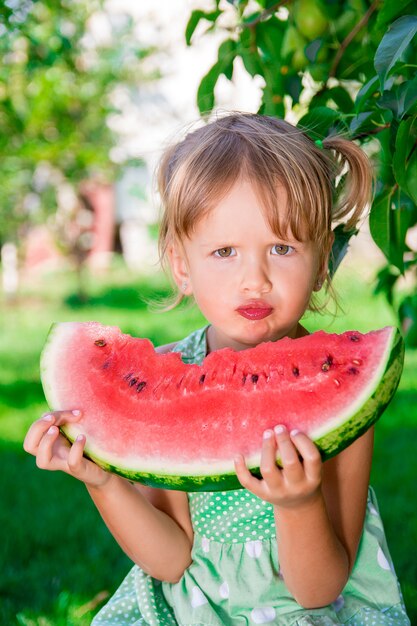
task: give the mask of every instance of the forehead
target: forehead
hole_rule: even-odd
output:
[[[288,240],[296,240],[292,233],[288,214],[287,191],[283,185],[277,184],[273,197],[268,199],[258,185],[246,178],[240,178],[215,201],[207,212],[198,220],[188,237],[192,238],[193,234],[208,239],[212,236],[216,237],[244,234],[251,236],[263,234],[274,237],[279,236]]]

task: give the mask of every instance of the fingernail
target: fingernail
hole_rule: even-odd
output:
[[[47,434],[51,435],[55,434],[56,430],[55,431],[55,427],[52,426],[48,429]]]
[[[43,420],[47,422],[52,422],[54,420],[54,416],[50,414],[46,414],[48,415],[43,416]]]
[[[271,430],[267,430],[265,431],[264,431],[263,435],[264,439],[268,439],[272,437],[273,436],[273,432]]]
[[[284,432],[285,428],[283,427],[285,426],[279,425],[275,427],[274,430],[276,434],[280,434]]]
[[[84,435],[81,434],[77,436],[76,439],[77,442],[81,442],[84,441]]]
[[[75,416],[77,416],[81,415],[81,411],[79,410],[72,410],[72,414]]]
[[[236,455],[234,458],[234,459],[236,463],[240,463],[242,460],[242,456],[240,455]]]
[[[290,435],[292,436],[296,436],[300,431],[297,429],[293,429],[292,431],[291,429]]]

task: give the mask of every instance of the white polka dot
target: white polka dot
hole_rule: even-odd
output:
[[[252,621],[256,624],[262,624],[269,623],[275,620],[276,614],[276,610],[272,607],[264,607],[260,608],[256,608],[251,611],[251,617]]]
[[[385,555],[381,547],[379,547],[378,550],[377,557],[377,561],[380,567],[385,570],[390,570],[391,568],[390,564]]]
[[[245,545],[245,549],[249,556],[253,558],[259,558],[261,554],[262,550],[262,545],[261,541],[257,540],[253,540],[255,541],[248,541]]]
[[[219,593],[221,598],[225,599],[229,598],[229,587],[227,581],[226,582],[225,580],[219,588]]]
[[[202,548],[205,553],[208,553],[210,549],[210,540],[205,537],[203,537],[202,540]]]
[[[206,597],[198,586],[194,586],[192,589],[191,607],[196,608],[203,605],[208,603],[208,601]]]

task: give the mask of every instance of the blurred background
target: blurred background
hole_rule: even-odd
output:
[[[386,99],[361,111],[367,97],[375,102],[382,94],[372,89],[373,57],[390,22],[416,12],[407,1],[400,10],[388,1],[378,15],[376,2],[301,2],[172,0],[160,4],[146,0],[5,0],[0,6],[0,279],[0,459],[1,465],[0,624],[34,626],[85,625],[119,584],[131,565],[108,533],[82,485],[66,476],[37,470],[33,458],[23,452],[22,441],[30,423],[47,410],[39,377],[39,357],[52,322],[93,320],[119,326],[123,332],[150,338],[156,345],[177,340],[205,322],[197,310],[188,304],[167,313],[159,313],[150,305],[171,294],[171,283],[158,266],[157,235],[159,208],[153,174],[161,150],[197,122],[202,112],[232,109],[280,115],[296,123],[316,110],[321,120],[313,125],[324,136],[340,125],[361,141],[370,138],[365,147],[372,157],[382,148],[372,142],[376,126],[384,152],[384,131],[393,133],[395,115],[405,127],[404,136],[415,137],[416,65],[391,48],[390,84],[380,90]],[[409,179],[392,180],[379,169],[376,207],[384,206],[390,213],[377,212],[349,242],[341,239],[334,282],[342,311],[306,316],[306,327],[336,332],[354,328],[363,332],[389,324],[400,326],[407,339],[405,370],[398,393],[376,428],[376,446],[372,480],[377,492],[389,542],[410,615],[417,624],[417,567],[414,556],[417,539],[417,521],[414,489],[417,467],[412,445],[417,433],[416,268],[415,188],[410,181],[416,171],[412,148],[399,135],[396,154],[408,150],[404,157]],[[402,99],[401,111],[395,86],[415,80]],[[414,21],[409,19],[405,36],[415,53]],[[300,23],[300,11],[315,18],[306,25]],[[390,189],[404,190],[396,206]],[[335,60],[340,49],[348,63]],[[371,60],[363,68],[355,57]],[[271,77],[271,66],[280,68]]]

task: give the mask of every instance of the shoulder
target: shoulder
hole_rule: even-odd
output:
[[[171,342],[171,343],[156,347],[155,350],[157,353],[164,354],[173,351],[176,346],[177,346],[178,342]]]

